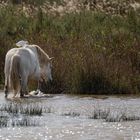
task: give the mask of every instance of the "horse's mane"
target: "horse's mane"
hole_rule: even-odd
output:
[[[40,64],[43,64],[49,62],[50,60],[49,56],[47,55],[43,49],[42,49],[37,45],[29,45],[28,41],[26,41],[22,40],[18,42],[15,44],[19,47],[23,47],[26,46],[27,48],[27,46],[32,48],[33,47],[34,48],[35,46],[38,56],[38,58],[40,62]]]
[[[43,64],[49,62],[50,60],[49,56],[46,54],[44,50],[39,47],[40,46],[35,45],[39,59],[40,63]]]

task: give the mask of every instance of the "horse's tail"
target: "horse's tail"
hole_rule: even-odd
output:
[[[18,84],[20,83],[20,57],[17,55],[13,55],[15,56],[12,56],[10,64],[10,68],[9,79],[9,86],[12,88],[16,89]]]

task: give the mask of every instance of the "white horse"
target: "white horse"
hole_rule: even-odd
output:
[[[35,45],[29,45],[27,41],[20,41],[15,45],[20,46],[20,48],[14,48],[8,51],[6,55],[5,62],[4,72],[5,74],[5,89],[4,87],[5,92],[5,96],[7,99],[9,89],[13,89],[14,91],[14,97],[16,96],[19,91],[20,93],[20,97],[22,97],[26,94],[28,94],[28,80],[31,79],[36,79],[38,82],[38,87],[39,89],[39,84],[41,80],[43,80],[47,81],[52,80],[51,67],[51,62],[52,58],[49,57],[39,46]]]

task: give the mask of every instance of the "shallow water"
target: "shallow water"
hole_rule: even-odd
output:
[[[99,96],[96,98],[89,96],[85,97],[62,95],[55,95],[42,98],[32,98],[9,100],[5,100],[3,93],[1,91],[0,96],[0,105],[1,111],[0,109],[1,116],[7,117],[7,126],[0,126],[0,140],[61,140],[72,140],[70,139],[77,140],[140,140],[140,98],[129,97],[113,97],[103,98]],[[27,114],[22,112],[21,108],[22,106],[23,110],[29,107],[39,108],[43,108],[42,109],[41,115],[37,114]],[[18,113],[5,112],[2,108],[3,106],[7,106],[12,103],[12,107],[16,105],[21,107],[19,109],[17,107]],[[27,117],[29,122],[27,125],[23,124],[18,126],[18,122],[22,121]]]

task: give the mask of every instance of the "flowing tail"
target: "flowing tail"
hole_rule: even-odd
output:
[[[17,55],[13,55],[15,56],[12,56],[10,64],[9,80],[9,86],[14,89],[14,90],[18,88],[17,86],[20,84],[20,57]]]

